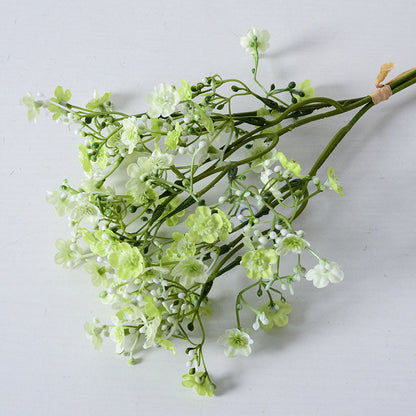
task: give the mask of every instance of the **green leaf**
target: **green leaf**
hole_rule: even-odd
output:
[[[172,352],[175,356],[177,355],[173,344],[170,340],[162,338],[163,337],[157,337],[155,340],[156,343],[165,349]]]

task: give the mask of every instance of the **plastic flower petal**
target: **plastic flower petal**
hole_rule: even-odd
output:
[[[270,279],[273,275],[273,270],[272,265],[277,263],[277,255],[273,249],[260,249],[256,250],[250,251],[243,255],[240,264],[247,269],[246,273],[249,278],[253,280],[266,279]]]
[[[210,208],[206,206],[201,206],[196,209],[195,214],[190,214],[185,223],[189,230],[189,234],[193,241],[197,244],[201,243],[203,241],[210,244],[217,240],[222,232],[221,230],[223,226],[223,220],[221,215],[217,213],[212,213]]]
[[[226,241],[228,238],[229,234],[232,230],[232,226],[226,214],[219,209],[218,208],[216,209],[217,213],[221,216],[223,222],[222,227],[218,230],[218,234],[220,241]]]
[[[159,170],[163,170],[168,168],[173,165],[174,161],[174,157],[172,155],[164,153],[161,152],[160,149],[155,149],[148,160],[148,165],[151,169],[153,173]]]
[[[127,189],[134,191],[138,195],[144,193],[146,190],[147,186],[144,181],[145,177],[151,172],[146,167],[140,166],[136,163],[133,163],[127,166],[127,173],[131,178],[125,185]]]
[[[286,156],[281,152],[277,152],[277,157],[279,160],[284,169],[292,174],[298,176],[298,177],[302,177],[306,176],[299,173],[301,172],[301,168],[299,164],[292,159],[291,160],[287,160]]]
[[[86,332],[87,337],[90,339],[94,347],[94,349],[98,350],[102,348],[103,342],[103,340],[100,334],[101,334],[102,329],[97,327],[93,324],[87,321],[84,325],[84,329]]]
[[[55,244],[55,245],[59,252],[55,256],[55,262],[58,264],[63,265],[64,268],[71,267],[70,264],[78,259],[81,252],[81,250],[77,245],[74,249],[71,239],[63,240],[65,239],[58,239]]]
[[[117,274],[120,280],[128,280],[132,278],[136,277],[142,273],[144,269],[144,261],[143,257],[138,248],[132,246],[126,242],[113,245],[112,250],[108,257],[109,262],[111,266],[117,269]]]
[[[112,340],[116,343],[116,352],[118,353],[122,353],[124,349],[125,341],[124,329],[121,325],[116,325],[110,329],[110,336]]]
[[[100,212],[96,205],[89,202],[89,197],[87,193],[80,193],[68,204],[67,209],[69,213],[69,219],[75,222],[81,222],[83,219],[93,224],[97,222],[100,215]]]
[[[84,268],[87,272],[91,274],[91,280],[94,286],[102,286],[105,288],[109,287],[109,283],[106,275],[106,271],[107,271],[106,267],[96,262],[91,260],[87,260],[86,264],[85,262]]]
[[[275,326],[282,327],[287,325],[289,319],[287,315],[292,311],[292,306],[286,303],[277,300],[272,303],[268,303],[258,308],[258,312],[264,313],[269,323],[260,322],[263,329],[268,330]]]
[[[290,251],[299,255],[307,246],[311,245],[307,241],[300,237],[295,234],[289,233],[284,236],[276,239],[276,252],[279,256],[285,255]]]
[[[184,235],[180,233],[176,232],[171,235],[174,241],[171,245],[166,251],[166,254],[170,260],[181,260],[188,257],[193,257],[196,251],[195,243],[192,240],[189,234]]]
[[[165,140],[166,148],[168,149],[177,150],[180,136],[181,136],[182,130],[181,126],[177,121],[175,124],[175,129],[168,132],[168,133]]]
[[[62,217],[65,213],[66,208],[68,204],[68,200],[67,200],[66,196],[62,196],[60,192],[54,191],[47,191],[46,201],[54,206],[58,215]]]
[[[128,148],[128,153],[131,154],[139,141],[139,134],[138,130],[137,121],[135,117],[130,117],[120,121],[123,127],[121,136],[121,140]]]
[[[93,95],[93,99],[87,103],[86,107],[87,109],[92,110],[93,110],[101,106],[107,101],[108,101],[111,96],[112,93],[110,92],[105,93],[104,95],[100,97],[97,90],[95,88]]]
[[[185,387],[194,389],[196,393],[202,396],[206,395],[212,398],[214,388],[212,384],[210,383],[206,374],[202,372],[192,374],[186,373],[188,374],[183,375],[183,379],[182,384]]]
[[[30,92],[29,93],[28,91],[27,96],[23,97],[22,102],[28,107],[27,116],[28,121],[32,121],[36,122],[37,118],[38,117],[40,112],[39,108],[42,107],[42,103],[39,103],[41,102],[35,100],[33,96]]]
[[[234,357],[238,354],[245,356],[248,356],[251,352],[251,344],[253,344],[253,340],[250,338],[249,334],[242,330],[236,328],[226,330],[224,334],[218,339],[218,343],[226,347],[224,352],[227,357]]]
[[[157,118],[161,116],[167,117],[173,113],[176,109],[176,105],[180,102],[181,98],[177,90],[171,85],[165,83],[161,83],[155,88],[154,92],[149,93],[147,96],[146,101],[149,106],[148,115],[152,118]]]
[[[180,96],[181,100],[186,101],[188,101],[192,99],[192,91],[190,86],[187,82],[187,81],[182,79],[181,82],[182,88],[181,88],[177,90]]]
[[[246,151],[246,158],[251,158],[255,158],[251,163],[254,167],[252,170],[257,173],[261,172],[262,168],[262,163],[269,159],[272,159],[275,153],[275,148],[266,153],[256,158],[255,159],[256,156],[266,151],[270,147],[261,139],[255,139],[252,144],[253,144],[252,148]]]
[[[246,36],[241,37],[240,42],[241,46],[246,49],[247,53],[256,54],[258,50],[258,52],[263,52],[267,50],[270,46],[268,42],[270,38],[270,35],[268,31],[264,30],[260,32],[259,30],[253,27],[247,32]]]
[[[303,92],[304,93],[303,97],[302,97],[298,95],[296,97],[298,102],[311,98],[314,96],[315,91],[313,87],[311,87],[311,80],[304,80],[298,84],[297,89]]]
[[[173,268],[171,272],[172,276],[179,278],[181,284],[187,288],[191,287],[196,283],[205,283],[207,279],[207,267],[204,263],[199,260],[195,258],[191,257],[192,258],[186,258],[179,263]]]
[[[333,190],[341,196],[345,196],[345,193],[343,192],[343,188],[340,184],[337,177],[336,176],[333,168],[329,167],[327,172],[329,184],[330,184]]]
[[[305,276],[307,280],[312,281],[315,287],[320,288],[326,287],[330,283],[338,283],[342,281],[344,277],[344,274],[340,267],[336,262],[320,261],[315,267],[307,272]]]

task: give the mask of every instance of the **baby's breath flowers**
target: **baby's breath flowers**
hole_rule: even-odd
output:
[[[270,38],[269,32],[265,30],[260,31],[255,28],[251,28],[247,33],[246,36],[241,37],[240,43],[242,47],[246,49],[247,52],[255,54],[258,52],[265,52],[270,46],[268,42]]]
[[[286,298],[300,280],[310,281],[318,289],[342,281],[344,276],[339,265],[318,255],[309,236],[305,239],[304,232],[295,228],[294,223],[312,198],[331,188],[344,197],[344,191],[332,167],[328,169],[326,177],[318,177],[318,171],[347,132],[373,104],[370,97],[337,101],[323,97],[314,98],[314,91],[309,80],[278,87],[273,83],[267,88],[257,78],[259,54],[269,47],[269,33],[252,28],[240,42],[254,60],[252,71],[255,89],[239,80],[212,75],[192,84],[182,79],[179,88],[167,83],[160,84],[147,95],[145,112],[133,115],[113,110],[110,91],[100,95],[95,91],[91,100],[83,107],[73,104],[71,92],[59,85],[50,99],[28,94],[22,101],[28,108],[28,119],[34,122],[42,110],[50,111],[53,119],[68,125],[80,134],[79,159],[86,178],[78,187],[64,180],[58,191],[48,192],[46,199],[54,206],[58,215],[68,217],[70,233],[69,238],[57,240],[55,262],[67,268],[83,265],[103,304],[111,305],[113,314],[108,323],[102,323],[96,318],[83,326],[95,349],[101,348],[104,338],[113,339],[117,352],[133,364],[139,351],[158,346],[176,355],[177,339],[186,342],[187,368],[182,384],[202,395],[212,396],[216,388],[204,358],[204,345],[209,334],[205,331],[205,320],[213,314],[212,290],[217,280],[236,267],[246,287],[234,295],[236,324],[229,330],[219,322],[214,336],[225,349],[226,356],[248,356],[256,346],[245,326],[251,325],[255,331],[287,326],[292,308]],[[279,150],[279,141],[299,126],[334,115],[346,113],[358,108],[357,114],[330,141],[309,170]],[[415,82],[414,71],[391,84],[393,94]],[[234,112],[234,101],[248,98],[258,103],[251,111]],[[303,265],[304,256],[314,255],[320,262],[308,272]],[[240,313],[244,307],[251,316],[243,322]]]
[[[328,286],[329,282],[334,283],[338,283],[342,281],[344,277],[344,274],[339,265],[335,262],[329,262],[322,259],[315,267],[307,272],[305,276],[307,280],[312,281],[314,286],[318,288],[322,288]]]
[[[236,328],[226,330],[224,334],[218,339],[218,344],[225,346],[225,355],[229,357],[235,357],[238,353],[244,356],[248,356],[251,352],[251,345],[253,342],[248,333],[242,330]]]

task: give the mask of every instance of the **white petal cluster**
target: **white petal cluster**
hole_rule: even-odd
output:
[[[129,118],[122,120],[121,123],[123,127],[122,131],[121,138],[122,143],[128,146],[128,152],[130,155],[133,151],[139,140],[139,135],[138,130],[137,121],[135,117],[129,117]]]
[[[253,341],[249,335],[249,334],[242,330],[236,328],[226,330],[224,334],[218,339],[218,344],[225,346],[225,350],[224,352],[227,357],[234,357],[238,354],[245,356],[248,356],[251,352],[251,344],[253,344]]]
[[[281,230],[281,235],[275,241],[276,253],[280,256],[286,255],[289,251],[297,254],[301,254],[304,249],[310,245],[307,241],[302,238],[303,232],[299,230],[296,234],[287,232],[286,230]]]
[[[197,259],[192,257],[188,257],[180,262],[173,268],[171,272],[172,276],[179,278],[181,284],[187,288],[188,288],[197,283],[205,283],[208,277],[207,272],[207,267],[204,263]]]
[[[240,43],[243,48],[245,48],[248,53],[255,54],[257,49],[258,52],[262,52],[266,51],[269,47],[269,43],[270,35],[268,31],[264,30],[260,32],[257,28],[251,28],[246,35],[241,38]]]
[[[165,83],[161,83],[155,88],[154,92],[149,93],[147,96],[146,101],[149,106],[148,115],[152,118],[157,118],[161,116],[166,117],[172,114],[175,110],[177,105],[180,101],[180,96],[174,86]]]
[[[339,265],[335,262],[321,261],[312,269],[307,272],[305,276],[307,280],[312,281],[314,286],[318,288],[322,288],[328,286],[329,282],[334,283],[338,283],[342,281],[344,277],[344,274]]]

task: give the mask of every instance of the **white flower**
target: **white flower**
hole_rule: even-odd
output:
[[[159,149],[155,149],[150,157],[151,158],[142,158],[146,160],[146,165],[153,171],[151,172],[155,172],[158,170],[166,169],[173,165],[174,161],[174,157],[170,154],[162,153]],[[138,160],[138,164],[140,165],[140,163]]]
[[[305,240],[296,234],[290,233],[285,234],[282,230],[281,235],[276,241],[276,252],[279,256],[286,255],[290,251],[295,252],[293,253],[300,254],[304,249],[304,248],[311,245]]]
[[[144,349],[147,349],[153,346],[161,321],[161,317],[158,315],[156,316],[152,319],[148,319],[144,313],[143,313],[141,317],[142,323],[143,321],[143,325],[140,329],[140,333],[144,333],[146,341],[143,346]]]
[[[60,192],[56,191],[47,191],[46,201],[54,206],[58,215],[62,217],[65,213],[66,207],[68,203],[68,201],[66,195],[62,195]]]
[[[124,350],[125,340],[124,329],[121,325],[116,325],[110,329],[110,337],[116,344],[116,353],[121,354]]]
[[[253,341],[247,333],[236,328],[226,330],[224,334],[218,339],[218,343],[226,347],[224,352],[227,357],[235,357],[238,353],[244,356],[248,356],[251,352],[251,348],[250,345],[253,344]]]
[[[32,94],[28,91],[27,96],[23,97],[22,101],[28,108],[27,117],[28,121],[32,121],[36,122],[40,112],[39,108],[43,105],[41,101],[36,101]]]
[[[208,149],[209,147],[206,141],[202,140],[203,141],[200,141],[196,150],[194,154],[194,164],[199,166],[200,165],[207,159],[208,155]]]
[[[312,281],[315,287],[320,288],[326,287],[329,282],[334,283],[338,283],[342,281],[344,277],[344,274],[340,267],[336,262],[320,261],[315,267],[307,272],[305,276],[307,280]]]
[[[199,260],[192,257],[184,259],[173,268],[171,272],[172,276],[179,277],[181,284],[187,288],[188,288],[197,283],[205,283],[207,279],[207,266]]]
[[[85,220],[93,224],[97,223],[100,216],[100,211],[96,206],[89,202],[89,197],[87,193],[81,193],[72,196],[72,201],[68,205],[67,209],[69,213],[69,218],[71,221],[78,222]]]
[[[267,50],[269,46],[268,40],[270,39],[270,35],[268,31],[264,30],[260,32],[255,28],[251,28],[247,33],[246,36],[241,37],[240,43],[242,47],[246,49],[247,53],[256,54],[256,52],[263,52]]]
[[[87,321],[84,325],[84,329],[86,332],[87,337],[90,339],[95,349],[97,350],[101,349],[103,342],[103,340],[101,336],[102,328],[98,328],[93,324]]]
[[[134,191],[138,195],[139,195],[145,192],[147,188],[147,186],[144,181],[146,177],[151,171],[147,167],[142,165],[143,164],[138,165],[137,163],[133,163],[127,166],[127,173],[131,178],[126,184],[126,188]]]
[[[139,135],[138,130],[137,121],[135,117],[130,117],[120,121],[123,127],[122,131],[121,138],[122,143],[128,146],[128,152],[130,155],[133,151],[139,140]]]
[[[163,117],[167,117],[172,114],[175,110],[176,106],[180,101],[180,96],[176,89],[171,85],[165,83],[161,83],[156,87],[154,92],[149,93],[147,96],[146,101],[150,108],[147,113],[151,118],[157,118],[162,115]]]

